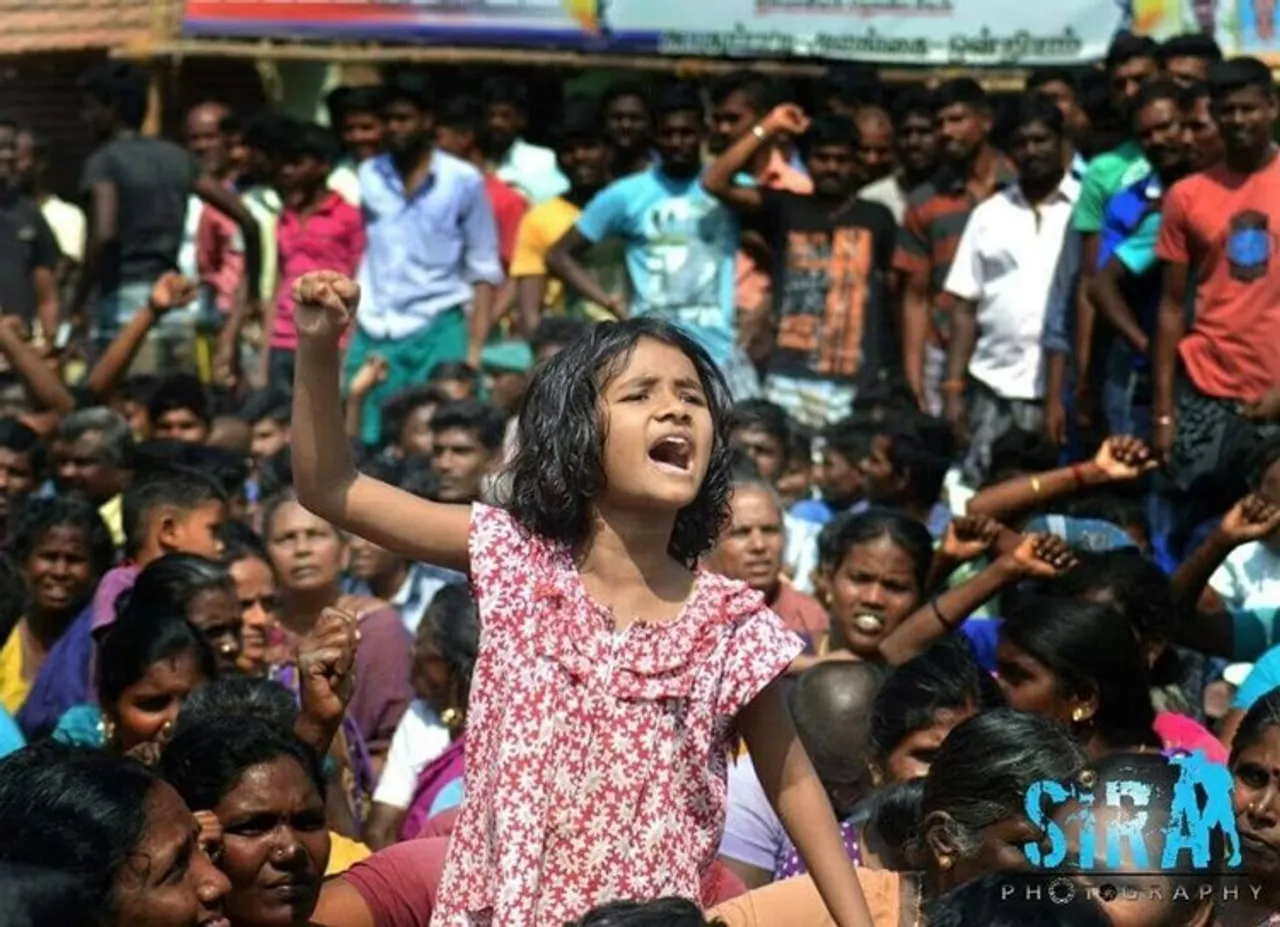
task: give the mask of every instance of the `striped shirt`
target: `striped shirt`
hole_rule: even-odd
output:
[[[995,157],[994,182],[990,189],[980,190],[967,178],[958,177],[944,170],[911,191],[908,196],[906,212],[899,230],[897,248],[893,262],[894,269],[908,275],[927,273],[930,295],[939,303],[934,309],[942,309],[941,300],[947,275],[969,216],[975,206],[1017,179],[1016,169],[1001,155],[994,153],[988,157]],[[984,174],[988,172],[980,169],[975,173]]]

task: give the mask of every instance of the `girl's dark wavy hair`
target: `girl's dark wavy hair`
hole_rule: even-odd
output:
[[[511,513],[526,530],[579,551],[590,535],[592,502],[607,486],[602,457],[608,427],[601,409],[601,396],[608,383],[621,371],[642,339],[650,339],[678,349],[690,359],[702,385],[713,423],[714,437],[708,471],[695,499],[677,514],[669,546],[671,556],[690,567],[715,544],[726,519],[731,488],[731,462],[728,421],[731,398],[724,378],[707,353],[676,326],[651,316],[598,325],[562,350],[537,371],[523,401],[518,424],[518,449],[509,468],[513,485]]]

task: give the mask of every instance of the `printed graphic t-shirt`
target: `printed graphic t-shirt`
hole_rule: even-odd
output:
[[[776,262],[773,287],[778,320],[777,342],[770,363],[770,373],[842,383],[854,381],[862,370],[872,373],[896,360],[892,323],[888,315],[886,283],[896,245],[897,227],[889,210],[881,204],[854,199],[833,211],[830,205],[814,198],[783,191],[763,190],[761,225],[770,239]]]
[[[698,178],[676,179],[655,168],[610,184],[588,204],[576,225],[582,237],[595,244],[611,237],[623,240],[632,291],[630,315],[658,314],[686,329],[722,365],[731,359],[737,332],[734,308],[734,259],[739,231],[731,214],[705,190]]]
[[[1195,387],[1209,396],[1250,401],[1280,382],[1280,261],[1277,257],[1277,242],[1280,235],[1280,157],[1274,157],[1266,167],[1249,175],[1237,174],[1219,165],[1176,183],[1165,197],[1164,216],[1156,252],[1159,259],[1187,266],[1197,279],[1195,317],[1179,346],[1180,358]]]

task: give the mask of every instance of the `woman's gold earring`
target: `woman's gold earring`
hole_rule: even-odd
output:
[[[102,736],[104,746],[108,746],[114,744],[116,737],[116,726],[114,721],[104,715],[99,725]]]
[[[943,871],[948,871],[952,869],[953,865],[953,859],[948,855],[943,855],[938,858],[938,862],[939,868]]]
[[[1084,720],[1086,716],[1084,709],[1080,707],[1076,707],[1072,712],[1071,718],[1073,722],[1078,724]]]

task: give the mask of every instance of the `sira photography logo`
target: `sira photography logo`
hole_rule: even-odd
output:
[[[1109,781],[1100,790],[1087,780],[1073,786],[1049,780],[1034,784],[1025,795],[1025,810],[1030,822],[1045,834],[1042,842],[1025,844],[1023,850],[1031,866],[1040,870],[1102,870],[1101,859],[1106,871],[1171,872],[1209,867],[1215,838],[1220,840],[1226,865],[1233,869],[1241,864],[1240,844],[1232,803],[1232,777],[1229,769],[1197,752],[1168,759],[1178,770],[1170,811],[1159,813],[1160,827],[1154,835],[1149,825],[1152,802],[1152,786],[1140,781]],[[1156,859],[1148,847],[1160,849]],[[1068,840],[1068,828],[1075,839]]]

